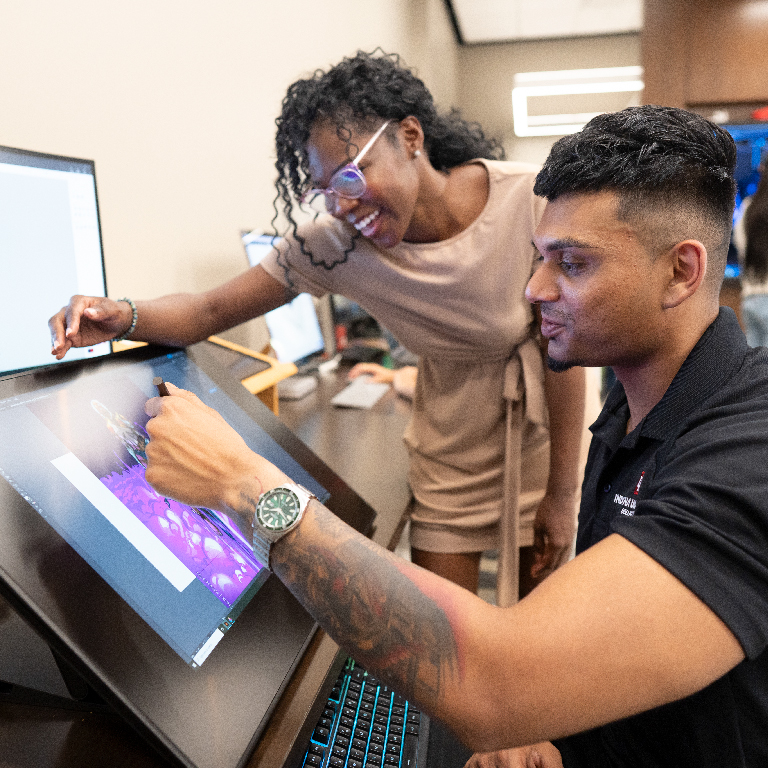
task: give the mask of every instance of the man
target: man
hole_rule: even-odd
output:
[[[271,548],[271,568],[320,623],[354,657],[450,727],[470,747],[484,753],[471,759],[472,766],[535,765],[564,766],[768,766],[768,516],[768,352],[748,348],[732,312],[717,307],[733,211],[735,146],[726,132],[689,112],[659,107],[641,107],[595,118],[581,133],[558,141],[538,178],[536,191],[549,200],[534,241],[542,259],[526,290],[530,301],[540,304],[551,367],[612,365],[619,380],[595,425],[583,491],[576,556],[515,607],[501,610],[371,544],[312,499],[301,522]],[[251,452],[215,412],[176,388],[173,396],[149,401],[148,479],[160,491],[183,501],[241,515],[247,530],[260,494],[286,481],[282,472]]]

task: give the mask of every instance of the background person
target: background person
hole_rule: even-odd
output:
[[[742,218],[737,227],[740,247],[739,252],[742,270],[741,277],[741,311],[748,343],[752,346],[768,346],[768,181],[766,177],[764,164],[761,164],[761,177],[756,191],[752,197],[744,201]]]
[[[501,148],[455,114],[439,116],[426,86],[392,56],[360,53],[289,87],[277,125],[277,192],[292,231],[260,265],[219,287],[198,295],[179,294],[139,303],[135,328],[128,303],[77,296],[50,321],[54,354],[60,359],[71,345],[87,345],[129,332],[132,339],[185,346],[262,314],[305,290],[317,296],[333,291],[358,302],[420,358],[411,423],[405,437],[411,456],[409,479],[414,498],[410,528],[413,561],[476,592],[481,551],[500,548],[497,598],[503,605],[517,599],[518,551],[523,592],[569,557],[573,540],[583,413],[584,372],[544,373],[538,331],[524,289],[534,261],[531,239],[544,203],[533,196],[534,166],[499,161]],[[324,198],[329,214],[297,227],[293,214],[297,199]]]
[[[577,555],[512,608],[497,608],[371,543],[312,499],[302,520],[272,547],[271,568],[325,629],[357,659],[480,751],[471,766],[563,764],[568,768],[649,765],[673,768],[763,767],[768,763],[768,488],[768,350],[749,348],[732,310],[718,306],[733,211],[735,146],[727,132],[694,114],[665,107],[637,107],[593,119],[581,133],[557,141],[535,187],[549,201],[534,238],[542,261],[527,286],[528,299],[539,304],[552,367],[613,365],[618,379],[595,426],[582,496]],[[250,450],[217,413],[189,393],[174,389],[174,396],[149,400],[148,480],[166,495],[240,515],[247,532],[259,494],[285,482],[284,474]]]

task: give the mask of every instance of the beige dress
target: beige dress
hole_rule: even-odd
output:
[[[420,357],[412,419],[404,437],[411,456],[409,479],[414,497],[411,522],[411,546],[433,552],[471,552],[500,549],[499,602],[512,603],[517,590],[517,549],[533,543],[532,517],[546,487],[549,448],[542,359],[535,337],[534,314],[523,294],[533,265],[532,237],[545,203],[531,192],[537,168],[528,164],[481,160],[490,177],[489,198],[483,212],[468,228],[449,240],[425,244],[403,243],[386,250],[359,236],[351,251],[353,228],[326,215],[299,229],[313,258],[303,254],[296,240],[288,236],[261,264],[275,278],[294,289],[319,296],[332,291],[355,301],[388,328],[402,344]]]

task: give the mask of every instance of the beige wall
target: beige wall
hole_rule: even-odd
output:
[[[148,298],[170,292],[203,290],[239,273],[245,264],[238,233],[242,228],[267,228],[272,214],[274,120],[287,85],[318,67],[326,67],[360,48],[396,51],[421,75],[442,107],[454,105],[504,139],[509,157],[540,162],[549,150],[551,139],[513,139],[510,92],[515,71],[639,64],[639,38],[635,35],[458,48],[442,0],[368,0],[363,4],[301,0],[226,0],[221,4],[196,0],[138,0],[122,4],[92,0],[55,3],[45,0],[4,3],[0,37],[0,144],[96,160],[109,295]],[[263,324],[252,323],[233,338],[256,347],[265,341]]]
[[[460,79],[459,83],[458,102],[466,117],[481,123],[488,133],[502,140],[509,159],[537,163],[543,162],[557,137],[514,137],[511,94],[514,75],[519,72],[527,72],[638,65],[641,61],[639,33],[622,35],[522,42],[502,44],[467,46],[460,49],[459,56]],[[575,106],[574,111],[582,111],[581,106]]]
[[[419,71],[439,101],[454,101],[457,50],[442,0],[368,0],[363,4],[301,0],[225,0],[217,3],[201,0],[138,0],[128,3],[81,0],[59,3],[43,0],[4,3],[0,31],[0,144],[96,160],[109,295],[147,298],[170,292],[205,289],[241,272],[245,264],[239,229],[269,226],[273,201],[274,123],[286,87],[294,80],[360,49],[397,51]],[[263,327],[257,322],[240,334],[239,341],[260,345]]]

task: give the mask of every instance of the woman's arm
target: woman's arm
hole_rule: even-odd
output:
[[[184,347],[258,316],[291,300],[293,296],[281,283],[273,278],[261,266],[256,266],[220,286],[199,294],[174,294],[151,300],[136,302],[139,318],[130,339]],[[100,297],[73,296],[70,303],[49,320],[52,343],[52,354],[60,360],[71,347],[88,346],[105,341],[120,335],[128,330],[132,321],[132,311],[127,303]]]
[[[549,415],[550,447],[550,465],[546,493],[539,506],[534,524],[534,544],[536,558],[531,575],[535,578],[543,577],[564,563],[570,555],[576,529],[576,500],[581,481],[580,472],[580,457],[585,414],[585,370],[579,366],[557,374],[545,367],[544,386]]]

